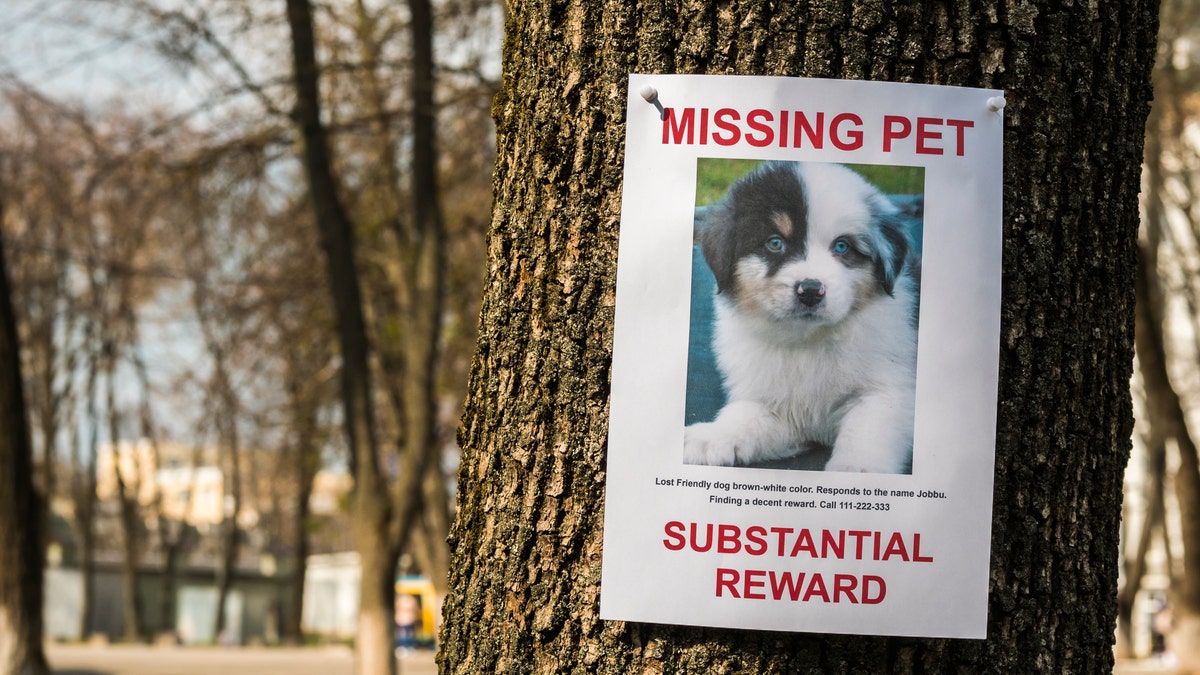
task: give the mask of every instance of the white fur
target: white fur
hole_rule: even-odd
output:
[[[885,198],[856,174],[838,165],[797,164],[808,197],[807,256],[787,263],[769,277],[763,259],[751,255],[736,262],[737,292],[717,294],[714,349],[729,399],[713,422],[692,425],[685,430],[684,462],[693,464],[728,465],[791,456],[813,442],[833,448],[825,470],[903,474],[910,467],[915,401],[916,329],[911,318],[917,286],[909,273],[898,276],[891,296],[881,292],[871,267],[847,267],[829,251],[834,240],[845,235],[869,236],[873,221],[868,204],[874,202],[877,210],[892,208]],[[795,284],[804,279],[819,279],[827,287],[823,302],[806,316],[795,315]]]

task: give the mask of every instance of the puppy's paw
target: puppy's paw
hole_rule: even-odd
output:
[[[828,472],[900,474],[909,473],[909,462],[906,453],[899,453],[893,457],[857,457],[845,454],[840,457],[836,452],[826,464],[824,470]]]
[[[836,462],[830,461],[825,465],[824,470],[828,472],[866,473],[893,473],[893,471],[881,470],[877,468],[870,467],[857,464]]]
[[[733,464],[737,461],[739,445],[737,439],[722,429],[722,425],[715,423],[701,423],[686,427],[683,452],[683,463],[688,464],[728,466]]]

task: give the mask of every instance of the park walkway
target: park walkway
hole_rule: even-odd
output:
[[[143,645],[114,645],[106,646],[53,644],[46,647],[53,675],[353,675],[353,653],[346,647],[280,648],[205,648],[163,647]],[[399,675],[435,675],[437,671],[432,651],[420,651],[399,661]],[[1165,675],[1173,671],[1152,661],[1122,661],[1117,664],[1114,675]]]
[[[47,645],[46,651],[53,675],[353,675],[353,653],[346,647],[283,648],[205,648],[163,647],[143,645]],[[431,651],[421,651],[400,660],[400,675],[432,675],[437,672]]]

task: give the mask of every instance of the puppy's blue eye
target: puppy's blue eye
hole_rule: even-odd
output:
[[[850,246],[847,241],[841,239],[837,239],[833,244],[832,249],[834,253],[842,254],[847,252],[850,250]]]
[[[773,235],[766,240],[765,247],[769,252],[776,253],[782,252],[785,248],[786,243],[782,237],[778,235]]]

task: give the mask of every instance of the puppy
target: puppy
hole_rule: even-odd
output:
[[[684,461],[690,464],[721,465],[746,464],[794,455],[816,444],[832,449],[824,470],[906,474],[911,468],[914,417],[919,259],[902,215],[887,197],[852,170],[837,164],[774,162],[764,164],[736,182],[720,203],[706,214],[699,245],[717,283],[713,347],[728,399],[713,421],[685,428]]]

